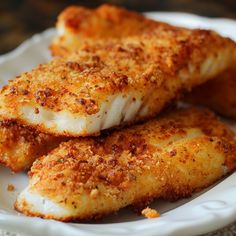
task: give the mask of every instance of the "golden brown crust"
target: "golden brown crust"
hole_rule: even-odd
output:
[[[118,7],[107,5],[103,5],[94,10],[73,6],[66,9],[62,12],[58,18],[57,26],[58,30],[63,25],[65,30],[63,34],[56,37],[51,47],[52,53],[57,56],[64,56],[73,51],[82,44],[83,40],[93,40],[111,38],[117,38],[128,37],[132,35],[148,34],[150,32],[159,32],[161,33],[171,31],[178,32],[172,36],[181,35],[181,31],[187,33],[181,28],[174,27],[164,23],[158,22],[148,19],[141,15]],[[234,79],[236,75],[235,69],[232,69],[218,76],[211,81],[195,90],[188,97],[193,103],[205,105],[223,115],[236,119],[236,103],[234,94],[235,92],[235,84]],[[204,46],[207,50],[211,42],[210,41]],[[233,66],[236,65],[234,61]]]
[[[112,212],[131,204],[138,205],[156,197],[171,200],[189,196],[194,192],[210,185],[225,174],[223,166],[227,167],[229,172],[236,168],[236,146],[233,133],[209,111],[191,108],[171,112],[158,119],[126,129],[105,134],[96,138],[88,138],[73,140],[62,144],[48,155],[36,160],[30,172],[30,191],[51,200],[70,211],[71,215],[64,217],[59,217],[52,214],[43,214],[39,212],[35,212],[27,202],[16,203],[16,208],[25,214],[57,219],[64,221],[77,220],[86,220]]]
[[[143,209],[141,213],[143,214],[141,215],[143,215],[147,218],[152,219],[150,218],[155,218],[160,217],[160,213],[158,212],[154,209],[152,209],[148,207],[144,208],[146,209]]]
[[[126,10],[125,8],[119,7],[112,5],[104,4],[93,10],[84,7],[74,6],[70,6],[65,9],[60,15],[58,19],[59,23],[60,21],[64,22],[65,26],[74,32],[79,32],[83,33],[85,37],[106,37],[106,35],[113,35],[116,37],[120,37],[123,35],[127,35],[126,31],[128,31],[130,36],[130,34],[133,31],[136,35],[137,29],[140,31],[144,30],[143,22],[151,26],[155,22],[146,18],[142,15],[135,12]],[[116,30],[112,29],[112,27],[120,27]],[[168,25],[164,23],[160,23],[160,25]],[[110,30],[105,31],[104,28],[108,30],[108,26]]]
[[[158,39],[153,35],[144,36],[141,38],[129,38],[122,41],[113,40],[108,42],[85,43],[78,52],[73,54],[66,58],[58,58],[53,60],[47,64],[42,65],[28,73],[23,74],[18,78],[2,89],[2,93],[11,104],[16,107],[14,100],[20,100],[23,104],[29,101],[57,112],[66,108],[73,113],[85,113],[89,115],[97,113],[99,108],[99,103],[100,97],[104,97],[108,95],[131,90],[142,90],[148,88],[149,92],[152,87],[163,85],[169,77],[179,83],[179,79],[175,78],[180,70],[186,66],[189,60],[193,60],[192,54],[198,54],[198,61],[202,61],[207,55],[205,50],[199,48],[208,41],[218,46],[223,48],[226,42],[217,39],[217,36],[206,31],[196,31],[191,35],[187,34],[179,39],[177,35],[171,33]],[[165,36],[169,39],[163,46],[161,42]],[[184,37],[186,42],[182,43]]]
[[[59,32],[62,25],[63,25],[65,32],[55,38],[51,48],[52,53],[57,56],[65,56],[78,49],[85,41],[90,40],[95,42],[99,39],[103,39],[105,40],[114,38],[119,39],[134,36],[139,36],[145,34],[155,34],[161,38],[163,37],[163,44],[169,37],[176,38],[182,39],[182,43],[185,44],[185,38],[186,34],[191,34],[193,31],[180,27],[173,26],[166,23],[151,20],[136,12],[129,11],[123,8],[105,4],[93,10],[81,7],[72,6],[65,9],[58,17],[57,28]],[[211,47],[211,43],[205,41],[206,39],[203,35],[202,41],[206,42],[205,46]],[[200,30],[196,30],[196,32],[201,32]],[[205,31],[209,33],[211,31]]]
[[[8,184],[7,189],[7,191],[11,192],[15,191],[15,186],[12,184]]]
[[[87,8],[75,6],[71,6],[67,8],[59,15],[57,24],[57,28],[61,28],[62,24],[66,31],[66,34],[56,37],[50,48],[53,54],[58,56],[62,56],[67,54],[75,50],[80,45],[83,40],[92,39],[99,39],[120,38],[128,36],[133,36],[145,31],[148,29],[149,33],[153,28],[170,27],[165,23],[157,22],[150,20],[139,14],[135,12],[129,11],[123,8],[105,4],[93,10]]]
[[[30,168],[35,159],[41,156],[46,154],[54,148],[58,146],[60,142],[65,141],[65,138],[57,138],[50,135],[44,134],[34,130],[34,129],[24,127],[15,123],[11,121],[0,121],[0,163],[10,168],[15,172],[24,171]]]
[[[185,100],[191,103],[206,106],[212,109],[218,113],[224,116],[231,118],[236,119],[236,68],[230,68],[222,73],[212,80],[196,88],[190,93],[186,95]]]
[[[22,118],[21,106],[34,106],[36,115],[39,107],[55,112],[65,111],[85,117],[97,113],[108,96],[123,92],[127,94],[137,92],[141,94],[141,98],[148,107],[148,114],[143,118],[152,117],[158,113],[167,103],[176,98],[178,94],[208,80],[231,64],[232,55],[236,54],[236,45],[228,39],[223,38],[213,32],[204,30],[190,30],[173,27],[167,30],[146,32],[142,35],[120,39],[114,39],[107,42],[102,41],[89,41],[80,46],[78,51],[65,58],[56,58],[50,62],[22,75],[11,82],[1,90],[0,100],[1,106],[0,112],[6,118],[10,118],[27,125],[33,124]],[[44,124],[33,125],[39,130],[57,135],[59,131],[44,126]],[[76,135],[65,131],[62,135],[87,136],[87,130]],[[209,64],[209,60],[213,64],[216,60],[218,65],[205,68],[205,64]]]

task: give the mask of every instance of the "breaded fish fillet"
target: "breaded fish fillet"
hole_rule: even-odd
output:
[[[0,121],[0,163],[10,168],[15,172],[23,171],[30,168],[35,159],[41,156],[46,154],[53,149],[58,146],[60,142],[65,141],[65,138],[53,137],[53,136],[41,133],[32,129],[28,129],[13,122],[4,121]]]
[[[177,28],[168,30],[154,31],[135,37],[130,37],[105,41],[87,42],[80,46],[78,51],[64,58],[55,58],[48,63],[18,77],[2,89],[0,93],[0,114],[6,119],[12,119],[26,125],[36,127],[39,131],[56,135],[79,136],[86,136],[98,133],[101,130],[146,119],[156,115],[172,100],[183,91],[191,89],[195,86],[205,82],[220,73],[231,65],[233,60],[236,56],[236,47],[233,41],[221,37],[214,32],[202,30],[189,30]]]
[[[170,27],[168,24],[160,22],[156,22],[147,18],[140,14],[135,12],[129,11],[123,8],[110,5],[104,4],[95,9],[90,9],[83,7],[75,6],[71,6],[67,8],[59,15],[57,23],[57,28],[58,36],[54,40],[50,48],[53,54],[59,56],[63,56],[72,52],[85,40],[90,39],[95,40],[99,39],[120,38],[130,36],[138,35],[141,33],[148,31],[152,31],[152,29],[162,28],[164,27],[166,29]]]
[[[71,6],[62,11],[58,18],[56,25],[57,35],[54,39],[50,47],[53,55],[58,56],[65,56],[76,50],[85,40],[92,40],[96,42],[96,40],[101,39],[108,40],[112,38],[121,38],[138,35],[155,31],[160,33],[159,37],[162,37],[163,32],[175,32],[178,36],[185,31],[184,28],[178,27],[162,22],[153,20],[146,17],[141,14],[120,7],[104,4],[94,9],[90,9],[78,6]]]
[[[118,131],[114,131],[110,134],[94,138],[82,138],[63,143],[49,154],[36,160],[31,169],[29,186],[18,196],[15,206],[17,210],[27,215],[56,219],[63,221],[92,219],[118,210],[123,207],[130,205],[139,206],[154,198],[169,199],[173,200],[189,196],[194,192],[210,185],[227,173],[231,172],[236,166],[236,142],[234,138],[234,134],[209,111],[191,108],[174,111],[157,119],[139,125]]]
[[[208,82],[195,88],[191,93],[187,94],[185,100],[191,103],[206,106],[212,109],[220,114],[230,118],[236,119],[236,68],[231,68],[218,75],[215,79]]]
[[[53,54],[59,56],[64,56],[73,51],[85,40],[92,40],[103,39],[127,37],[133,35],[139,35],[153,30],[162,32],[171,28],[176,30],[179,28],[160,22],[154,21],[145,17],[140,14],[118,7],[105,4],[93,10],[74,6],[66,8],[58,17],[57,26],[57,30],[58,34],[55,38],[50,48]],[[197,104],[205,105],[223,115],[236,119],[236,97],[235,95],[236,83],[234,79],[236,76],[236,69],[232,69],[220,75],[219,75],[211,81],[206,84],[199,87],[190,95],[188,99]],[[232,64],[235,68],[236,61]]]

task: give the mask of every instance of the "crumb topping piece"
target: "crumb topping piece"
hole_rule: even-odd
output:
[[[143,216],[150,219],[152,218],[156,218],[160,217],[160,213],[154,209],[147,207],[146,208],[141,211],[143,212],[141,212]]]
[[[7,189],[7,191],[11,192],[15,190],[15,186],[12,184],[8,184]]]

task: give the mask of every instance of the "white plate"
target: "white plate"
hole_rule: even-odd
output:
[[[13,174],[6,168],[0,166],[0,229],[10,232],[16,232],[21,235],[38,236],[63,236],[68,235],[72,236],[76,235],[85,236],[101,235],[105,236],[110,235],[136,236],[167,235],[194,235],[204,233],[218,229],[232,222],[236,217],[236,173],[203,192],[194,195],[193,198],[179,201],[174,203],[170,203],[156,200],[152,206],[157,209],[162,213],[160,218],[149,220],[136,215],[129,210],[122,210],[116,215],[107,216],[103,221],[84,224],[75,224],[63,223],[51,220],[44,220],[39,218],[27,217],[17,213],[13,208],[13,204],[17,194],[27,185],[27,176],[25,173],[17,174]],[[1,86],[16,75],[33,67],[41,62],[47,61],[50,57],[47,46],[55,33],[55,29],[50,29],[40,34],[35,36],[25,42],[18,48],[12,52],[0,57],[0,84]],[[210,19],[188,14],[178,13],[148,13],[149,16],[155,19],[166,21],[177,25],[181,25],[192,28],[197,27],[214,29],[223,35],[228,36],[236,41],[236,22],[232,20],[222,19]],[[17,189],[13,192],[7,192],[7,184],[14,184]]]

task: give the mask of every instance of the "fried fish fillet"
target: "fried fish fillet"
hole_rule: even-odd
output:
[[[10,168],[15,172],[23,171],[30,168],[35,159],[41,156],[46,154],[53,149],[58,146],[60,142],[65,141],[65,138],[53,137],[53,136],[41,133],[32,129],[28,129],[13,122],[4,121],[0,121],[0,163]]]
[[[76,139],[63,143],[49,154],[38,159],[34,163],[29,174],[30,179],[29,186],[19,195],[15,204],[15,208],[26,215],[37,216],[65,221],[76,220],[89,220],[116,211],[125,206],[132,205],[139,206],[154,198],[158,198],[175,200],[184,197],[188,197],[194,192],[210,185],[226,174],[231,172],[236,166],[236,142],[234,138],[234,134],[209,111],[192,108],[188,108],[171,112],[161,117],[133,127],[113,132],[109,134],[93,138],[84,138]]]
[[[208,82],[195,88],[191,93],[187,94],[185,100],[191,103],[206,106],[212,109],[218,113],[224,116],[231,118],[236,119],[236,68],[231,68],[218,75],[215,79]]]
[[[58,18],[56,25],[57,35],[50,46],[52,54],[56,56],[65,56],[76,50],[84,40],[92,40],[96,42],[96,40],[101,39],[108,40],[112,38],[122,38],[132,36],[136,36],[144,33],[148,33],[153,31],[160,32],[159,37],[162,37],[163,32],[176,32],[176,36],[180,37],[185,28],[178,27],[162,22],[150,19],[136,12],[130,11],[123,8],[106,4],[104,4],[94,9],[77,6],[71,6],[62,11]]]
[[[152,117],[159,113],[170,101],[174,99],[185,90],[191,89],[195,86],[205,82],[229,67],[236,56],[236,44],[229,39],[223,38],[214,32],[202,30],[190,30],[173,27],[169,30],[150,31],[142,35],[117,39],[86,42],[80,46],[78,51],[64,58],[55,58],[48,63],[18,77],[2,89],[0,93],[0,114],[6,119],[13,119],[22,124],[35,127],[40,131],[56,135],[75,136],[87,136],[112,127],[134,122]]]
[[[63,56],[68,54],[72,52],[80,46],[83,41],[89,39],[94,40],[101,39],[120,38],[130,36],[138,35],[141,33],[155,29],[164,27],[166,29],[171,27],[168,24],[160,22],[156,22],[147,18],[142,15],[135,12],[129,11],[123,8],[105,4],[93,10],[83,7],[75,6],[71,6],[67,8],[59,15],[57,23],[57,29],[58,35],[50,46],[50,48],[53,54],[59,56]]]
[[[55,38],[50,48],[53,54],[57,56],[64,56],[76,49],[85,40],[91,39],[95,41],[99,39],[119,38],[126,37],[133,35],[139,35],[153,30],[162,32],[165,30],[178,30],[178,28],[167,24],[149,19],[140,14],[118,7],[105,4],[93,10],[74,6],[66,8],[58,17],[57,26],[57,30],[58,34]],[[236,98],[235,93],[236,83],[234,79],[236,76],[236,69],[233,68],[219,75],[211,81],[201,86],[188,96],[188,100],[197,104],[205,105],[223,115],[236,119]],[[235,68],[236,61],[233,64]]]

